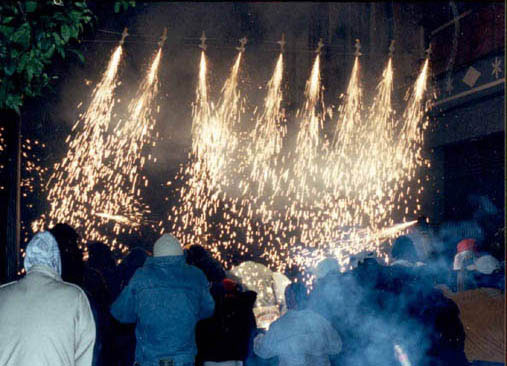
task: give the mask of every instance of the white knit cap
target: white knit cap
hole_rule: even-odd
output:
[[[164,234],[155,242],[153,250],[153,256],[155,257],[172,256],[176,256],[183,255],[183,251],[180,243],[177,238],[170,234]]]
[[[475,260],[475,262],[467,267],[468,270],[474,270],[479,272],[483,274],[491,274],[496,270],[500,268],[500,264],[498,260],[492,256],[490,255],[484,255]]]

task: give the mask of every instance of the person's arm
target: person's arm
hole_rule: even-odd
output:
[[[76,366],[88,366],[92,365],[94,345],[96,337],[96,327],[92,312],[88,300],[84,294],[80,291],[78,300],[77,319],[75,330],[75,353],[74,357]]]
[[[326,341],[327,339],[328,345],[328,351],[327,349],[328,354],[338,354],[341,352],[342,346],[342,342],[340,337],[338,333],[329,322],[326,321],[326,325],[324,327],[324,332]]]
[[[123,289],[119,296],[116,300],[111,306],[111,313],[113,317],[121,323],[136,323],[135,300],[135,296],[133,287],[133,281],[131,280],[127,286]]]
[[[268,359],[277,356],[277,354],[272,346],[274,345],[273,341],[270,336],[269,332],[265,334],[259,333],[254,339],[254,351],[256,355],[264,359]]]

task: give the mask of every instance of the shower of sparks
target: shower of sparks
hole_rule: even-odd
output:
[[[320,55],[316,56],[305,90],[305,102],[296,115],[299,126],[295,147],[287,155],[281,150],[286,137],[285,116],[281,107],[283,100],[281,89],[283,70],[283,55],[279,56],[273,75],[268,83],[263,112],[255,118],[255,128],[245,138],[232,129],[239,118],[230,118],[241,112],[239,92],[223,87],[221,103],[216,109],[210,101],[206,76],[206,57],[202,52],[193,121],[193,152],[190,166],[182,169],[177,179],[186,182],[180,190],[180,205],[174,206],[168,219],[173,223],[172,229],[186,245],[197,243],[204,245],[227,267],[231,266],[230,257],[242,257],[254,252],[266,261],[271,268],[282,272],[289,266],[308,266],[324,256],[333,255],[344,263],[351,254],[373,250],[380,258],[387,258],[386,242],[417,222],[409,219],[420,211],[419,197],[423,189],[421,180],[412,181],[425,162],[421,155],[424,129],[428,122],[423,119],[428,67],[428,60],[424,64],[401,118],[397,119],[392,107],[393,74],[392,59],[388,59],[372,103],[367,107],[363,104],[359,57],[355,59],[348,87],[339,107],[333,136],[328,142],[322,133],[326,117],[320,75]],[[226,86],[237,80],[239,54]],[[394,225],[394,219],[402,220],[403,224]]]
[[[112,55],[105,73],[93,92],[90,104],[83,116],[75,123],[72,129],[72,133],[66,140],[68,147],[67,153],[63,160],[55,165],[47,185],[48,191],[47,201],[50,205],[50,211],[47,218],[43,217],[39,220],[32,223],[32,230],[37,231],[42,230],[46,225],[50,227],[60,222],[68,222],[72,227],[83,228],[85,233],[96,232],[95,223],[90,218],[89,209],[96,200],[97,195],[95,187],[98,181],[98,176],[103,163],[105,147],[105,137],[111,118],[114,102],[114,90],[117,84],[118,67],[122,57],[122,47],[118,46]]]
[[[323,114],[318,111],[319,106],[322,110],[325,110],[323,100],[320,71],[320,55],[317,55],[314,61],[310,77],[306,84],[305,93],[306,100],[303,109],[298,111],[297,116],[300,120],[300,126],[297,138],[295,151],[296,159],[294,166],[295,178],[289,188],[290,190],[294,189],[297,193],[297,200],[305,200],[308,196],[312,181],[319,172],[319,167],[318,158],[320,154],[321,143],[320,132],[323,126]]]
[[[264,102],[264,111],[257,120],[255,127],[251,135],[251,139],[248,148],[247,159],[250,160],[248,166],[251,166],[250,180],[257,183],[257,195],[260,196],[265,193],[266,184],[270,183],[272,189],[280,188],[277,181],[278,176],[277,171],[278,159],[281,151],[283,140],[286,134],[285,116],[281,106],[283,97],[281,88],[283,75],[283,54],[280,54],[272,77],[267,85],[267,95]]]
[[[21,242],[26,244],[32,235],[31,228],[29,224],[32,220],[37,218],[38,214],[37,210],[40,202],[39,187],[44,187],[44,182],[48,169],[41,164],[41,158],[44,154],[45,144],[36,139],[23,138],[21,146],[21,179],[20,183],[21,199],[21,205],[23,209],[21,212]]]
[[[222,206],[233,206],[235,202],[228,202],[226,192],[222,189],[227,188],[229,174],[226,173],[231,170],[234,163],[235,154],[238,147],[238,138],[233,128],[238,124],[242,110],[242,102],[238,86],[238,81],[242,52],[238,53],[230,74],[223,86],[221,99],[216,107],[208,101],[207,80],[207,66],[205,53],[203,49],[201,57],[198,86],[193,112],[192,133],[192,152],[189,158],[190,164],[180,170],[175,180],[182,180],[187,179],[179,192],[179,198],[180,205],[173,208],[169,216],[169,222],[173,223],[172,229],[185,245],[201,243],[208,247],[206,240],[211,235],[213,216],[217,214]],[[221,229],[220,233],[222,238],[231,234],[229,226]],[[226,248],[229,244],[224,238],[223,244]],[[218,252],[212,248],[214,254],[219,256]]]
[[[363,252],[374,252],[381,258],[387,258],[386,242],[416,223],[413,219],[421,209],[419,199],[424,189],[419,169],[430,164],[423,156],[424,131],[428,123],[425,115],[429,60],[425,61],[417,80],[407,95],[406,109],[398,117],[392,107],[393,74],[392,57],[389,58],[371,103],[363,103],[359,56],[355,58],[346,92],[340,99],[335,119],[325,110],[319,54],[315,57],[305,89],[305,101],[294,117],[299,129],[292,140],[288,139],[282,89],[284,68],[283,55],[279,55],[272,75],[268,82],[262,112],[253,112],[255,125],[251,132],[242,134],[241,122],[246,112],[239,85],[243,51],[238,53],[217,101],[212,101],[209,93],[207,60],[204,48],[201,53],[196,94],[192,115],[192,147],[187,164],[182,165],[175,178],[167,184],[177,203],[171,207],[168,217],[169,226],[159,223],[160,233],[170,229],[185,245],[202,244],[229,269],[237,260],[261,257],[271,269],[281,272],[294,265],[307,269],[326,256],[335,256],[341,264],[346,264],[348,256]],[[154,145],[154,113],[158,87],[157,75],[163,50],[158,50],[134,98],[128,106],[128,115],[112,127],[113,97],[122,50],[120,45],[114,53],[102,78],[93,93],[89,107],[74,127],[67,141],[69,150],[66,157],[56,165],[48,183],[50,213],[33,224],[35,230],[61,222],[66,222],[79,229],[86,240],[100,240],[123,249],[116,236],[134,231],[145,222],[150,210],[142,201],[142,188],[149,184],[142,170],[150,156],[144,157],[145,149]],[[332,123],[330,138],[324,134],[326,122]]]
[[[122,56],[122,45],[116,48],[100,81],[93,91],[91,101],[86,111],[75,124],[66,142],[68,146],[67,154],[61,162],[57,163],[47,185],[50,208],[49,213],[32,223],[32,230],[37,231],[64,221],[77,229],[84,240],[105,242],[113,248],[126,249],[118,240],[118,234],[131,233],[139,226],[145,214],[149,212],[148,206],[141,203],[141,186],[147,186],[148,182],[141,172],[146,159],[142,154],[143,146],[152,141],[149,136],[153,129],[154,120],[151,113],[157,92],[157,74],[162,52],[160,48],[128,109],[129,115],[125,121],[119,121],[113,132],[109,132],[115,99],[114,92],[117,82],[118,69]]]

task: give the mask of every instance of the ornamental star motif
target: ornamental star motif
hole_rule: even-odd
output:
[[[501,63],[501,60],[497,57],[495,57],[495,59],[493,63],[491,64],[492,66],[492,72],[491,74],[495,76],[496,79],[498,79],[500,74],[502,73],[502,71],[500,67]]]
[[[449,95],[452,92],[453,88],[453,81],[451,77],[448,77],[446,80],[446,84],[445,89],[448,93]]]

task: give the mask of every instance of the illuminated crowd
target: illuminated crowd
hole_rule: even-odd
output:
[[[309,283],[298,268],[290,268],[283,274],[275,274],[260,263],[246,262],[228,270],[201,245],[183,246],[175,236],[165,233],[152,245],[147,243],[131,249],[117,266],[109,247],[100,241],[87,244],[87,262],[79,246],[80,238],[74,229],[66,224],[58,224],[48,231],[36,234],[29,242],[24,257],[25,277],[0,287],[0,365],[33,365],[44,359],[47,365],[276,365],[468,365],[464,347],[466,335],[458,307],[447,294],[486,287],[504,293],[505,263],[495,258],[491,235],[486,238],[478,225],[471,222],[452,223],[442,226],[436,236],[421,219],[412,232],[397,238],[392,245],[389,264],[382,263],[373,252],[355,253],[344,267],[335,257],[324,258],[313,268],[308,268],[313,277]]]

